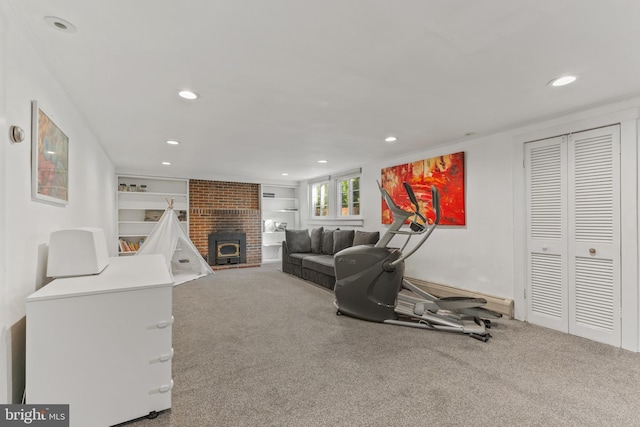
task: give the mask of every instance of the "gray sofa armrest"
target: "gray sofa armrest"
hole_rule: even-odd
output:
[[[286,241],[282,241],[282,272],[292,274],[301,277],[302,275],[302,269],[300,265],[295,265],[291,260],[289,256],[289,250]]]
[[[289,253],[287,244],[285,239],[285,241],[282,241],[282,260],[281,258],[282,264],[282,271],[287,272],[286,266],[285,265],[288,261],[288,255]]]

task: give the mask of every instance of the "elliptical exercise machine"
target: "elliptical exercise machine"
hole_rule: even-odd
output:
[[[435,186],[431,186],[432,196],[432,203],[436,216],[434,222],[429,226],[426,219],[419,211],[419,206],[411,186],[404,181],[403,185],[414,208],[414,212],[405,211],[396,204],[386,190],[378,183],[382,197],[393,214],[394,221],[375,246],[356,246],[347,248],[334,255],[336,276],[335,295],[335,305],[338,313],[364,320],[418,328],[466,334],[476,339],[486,342],[491,336],[486,330],[491,327],[491,319],[501,318],[501,314],[482,307],[488,302],[483,298],[454,297],[438,298],[421,289],[404,279],[404,261],[421,247],[438,225],[440,218],[439,192]],[[407,239],[401,249],[389,247],[389,242],[397,235],[406,235]],[[412,237],[417,235],[424,235],[417,245],[404,254],[402,253]],[[407,220],[411,221],[409,230],[400,230]]]

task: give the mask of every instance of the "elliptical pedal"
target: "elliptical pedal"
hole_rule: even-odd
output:
[[[473,338],[481,341],[486,343],[491,337],[491,334],[487,333],[488,334],[480,334],[472,333],[468,335]]]

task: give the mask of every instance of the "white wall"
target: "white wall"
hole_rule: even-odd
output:
[[[406,276],[509,298],[513,297],[513,235],[512,231],[513,213],[513,193],[511,164],[512,150],[509,137],[504,134],[459,142],[379,162],[362,164],[361,191],[361,204],[364,215],[363,230],[379,230],[382,235],[387,227],[381,224],[381,199],[377,184],[382,168],[446,154],[465,151],[465,161],[466,225],[462,227],[442,226],[435,231],[424,246],[406,261]],[[301,210],[303,227],[314,228],[308,222],[308,209]],[[307,197],[307,183],[303,182],[300,189],[301,197]],[[404,239],[397,236],[392,242],[395,246],[402,246]],[[347,228],[337,222],[327,226],[337,225]]]
[[[441,155],[465,151],[465,194],[466,226],[441,226],[432,235],[424,246],[406,261],[406,275],[412,277],[504,297],[511,297],[513,292],[512,273],[510,266],[513,262],[512,221],[513,190],[511,180],[511,147],[507,136],[500,134],[456,143],[446,146],[392,159],[383,163],[366,164],[363,168],[364,195],[363,208],[366,213],[364,229],[379,229],[382,233],[386,228],[380,224],[381,204],[376,182],[380,177],[380,169],[386,167]],[[397,241],[403,243],[402,238],[396,236]]]
[[[615,123],[622,123],[621,147],[622,151],[621,180],[623,254],[622,259],[622,347],[634,351],[640,351],[640,293],[638,289],[638,141],[637,122],[640,99],[636,97],[584,110],[499,133],[457,142],[379,162],[362,164],[361,200],[364,216],[363,229],[378,230],[382,233],[387,229],[381,223],[381,203],[376,181],[380,179],[381,168],[460,151],[465,151],[466,227],[439,227],[423,247],[406,261],[406,275],[425,280],[515,300],[516,318],[526,320],[525,290],[524,178],[523,159],[525,142],[569,132],[574,132]],[[307,196],[307,182],[301,182],[302,228],[314,228],[318,223],[308,221]],[[331,227],[341,224],[336,222],[326,224]]]
[[[0,403],[15,400],[20,395],[24,380],[24,336],[25,298],[46,282],[46,252],[49,235],[54,230],[77,227],[99,227],[104,229],[109,242],[116,242],[115,195],[115,178],[113,164],[94,135],[85,123],[82,116],[44,63],[39,60],[38,51],[21,29],[19,17],[15,15],[9,2],[0,0],[0,20],[2,43],[0,49],[0,86],[4,91],[4,109],[0,108],[3,121],[0,125],[0,135],[2,169],[0,181],[0,203],[4,204],[2,211],[6,225],[5,230],[0,223],[1,255],[4,251],[4,268],[0,280]],[[69,204],[63,208],[31,200],[31,100],[37,100],[40,106],[69,137]],[[18,125],[24,129],[27,136],[22,144],[10,144],[6,130],[8,125]],[[109,247],[112,256],[117,250]]]

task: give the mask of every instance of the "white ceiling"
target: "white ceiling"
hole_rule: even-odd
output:
[[[272,182],[284,179],[299,180],[356,167],[373,160],[385,159],[465,138],[465,133],[485,134],[573,110],[640,93],[640,0],[565,0],[193,0],[11,0],[38,49],[70,95],[120,171],[166,176]],[[79,30],[72,34],[58,32],[42,19],[50,14],[72,22]],[[575,84],[557,89],[545,85],[553,78],[570,72],[581,76]],[[202,95],[197,101],[182,100],[175,93],[187,87]],[[394,144],[384,143],[384,137],[394,134],[400,139]],[[166,139],[179,139],[180,146],[167,146]]]

